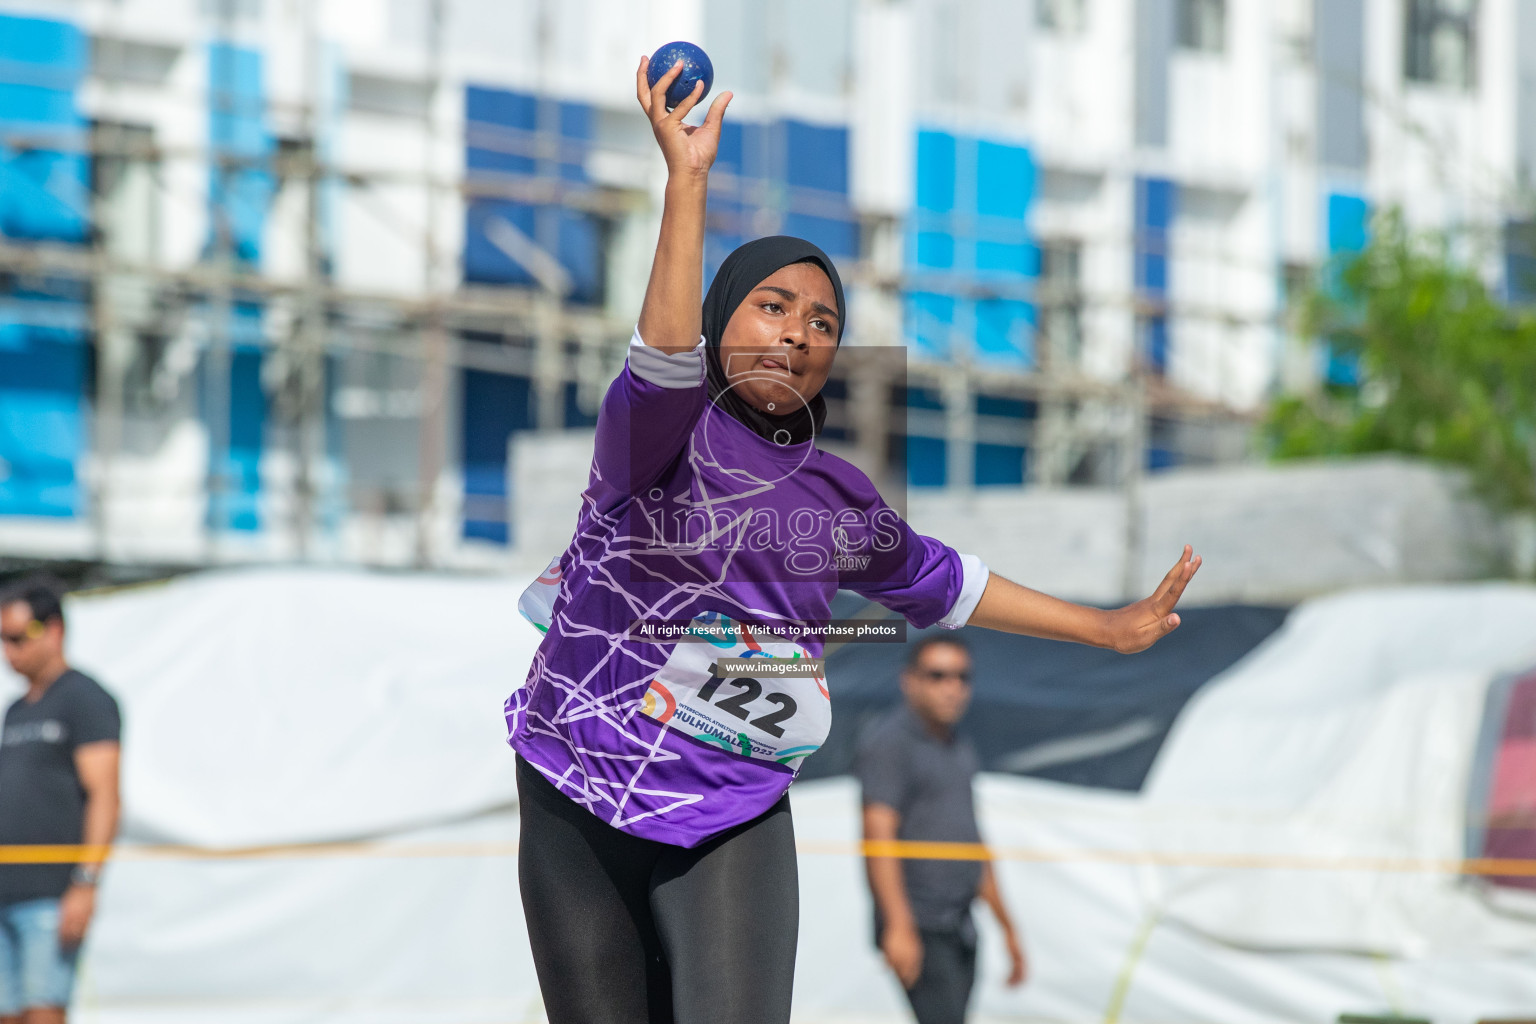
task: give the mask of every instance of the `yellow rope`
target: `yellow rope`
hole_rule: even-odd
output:
[[[802,840],[797,845],[799,854],[815,856],[857,856],[928,860],[1033,862],[1038,863],[1094,863],[1257,870],[1333,871],[1536,877],[1536,859],[1494,858],[1443,858],[1229,854],[1149,850],[1006,848],[974,843],[896,841],[857,842]],[[354,841],[230,848],[216,848],[169,844],[128,844],[111,847],[64,845],[0,845],[0,864],[57,864],[111,860],[123,861],[299,859],[350,857],[401,859],[507,857],[516,855],[518,843],[506,841],[407,843]]]

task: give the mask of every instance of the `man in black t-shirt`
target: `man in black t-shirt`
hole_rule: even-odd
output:
[[[865,840],[981,843],[971,784],[980,764],[971,743],[954,730],[970,701],[970,656],[959,638],[936,634],[916,643],[900,680],[905,703],[863,735],[856,770],[862,786]],[[1027,969],[1024,955],[989,861],[869,857],[866,864],[875,905],[877,943],[904,989],[919,1024],[962,1024],[975,978],[977,937],[970,907],[978,897],[989,905],[1001,926],[1011,961],[1008,984],[1022,984]]]
[[[27,692],[8,707],[0,734],[0,845],[81,845],[98,848],[73,864],[0,864],[0,1024],[63,1024],[73,982],[76,955],[91,920],[101,866],[117,827],[120,720],[116,700],[91,678],[69,667],[64,655],[65,624],[58,588],[44,581],[31,581],[0,593],[0,644],[10,665],[27,683]]]

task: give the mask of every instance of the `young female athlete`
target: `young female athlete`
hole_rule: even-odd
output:
[[[730,93],[718,97],[700,128],[683,124],[700,90],[668,113],[663,99],[681,64],[648,89],[644,59],[636,75],[637,93],[669,168],[664,210],[651,278],[625,367],[604,398],[575,537],[525,600],[525,610],[548,593],[540,624],[547,631],[527,678],[505,706],[521,798],[520,885],[539,982],[552,1024],[783,1024],[789,1019],[798,919],[796,858],[787,790],[801,762],[826,736],[831,708],[824,680],[794,662],[821,656],[822,642],[773,628],[827,622],[836,590],[855,590],[922,627],[974,625],[1133,652],[1146,648],[1179,624],[1173,608],[1201,562],[1188,548],[1151,597],[1112,612],[1070,604],[1018,586],[906,525],[855,467],[814,447],[826,406],[819,394],[846,329],[845,299],[833,262],[810,242],[778,236],[745,244],[726,259],[700,303],[707,182]]]

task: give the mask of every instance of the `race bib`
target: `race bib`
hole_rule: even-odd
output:
[[[678,642],[669,660],[653,678],[641,704],[641,712],[661,724],[732,753],[785,765],[797,771],[803,759],[822,745],[830,729],[831,707],[821,659],[812,659],[806,649],[792,642],[757,643],[747,628],[733,623],[728,638],[701,628],[698,642]],[[703,627],[731,620],[708,614],[693,621]]]

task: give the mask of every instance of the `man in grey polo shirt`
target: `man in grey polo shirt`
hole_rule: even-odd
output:
[[[980,764],[973,746],[955,730],[970,700],[970,656],[958,637],[938,635],[923,638],[913,647],[900,683],[905,702],[863,735],[856,769],[863,788],[863,829],[865,839],[980,843],[971,784]],[[866,862],[874,901],[878,945],[905,990],[919,1024],[962,1024],[975,976],[977,938],[970,905],[978,896],[990,906],[1003,930],[1011,961],[1008,983],[1016,986],[1025,979],[1026,963],[1014,926],[1001,898],[991,863],[983,861],[870,858]]]

